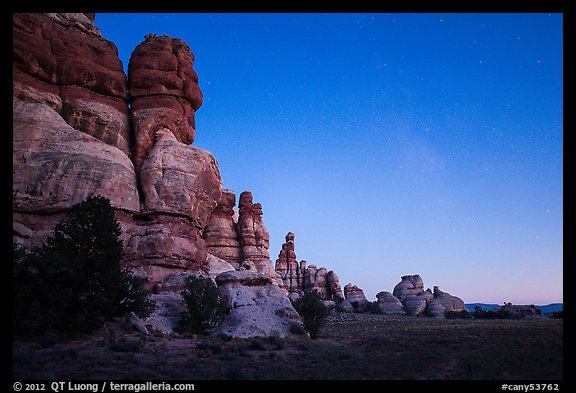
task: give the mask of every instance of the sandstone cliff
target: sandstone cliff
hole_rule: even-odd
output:
[[[182,307],[181,292],[187,275],[211,276],[219,286],[224,299],[234,298],[237,288],[247,288],[243,292],[254,292],[255,304],[232,305],[222,327],[230,335],[248,336],[272,333],[254,327],[248,322],[255,318],[273,322],[274,334],[290,334],[290,327],[300,322],[284,291],[276,285],[274,268],[268,254],[269,234],[262,220],[262,204],[252,202],[252,193],[245,191],[240,196],[238,218],[234,216],[235,194],[223,188],[217,160],[210,152],[191,145],[195,137],[195,114],[202,104],[203,97],[193,65],[194,55],[186,43],[180,39],[150,34],[133,50],[126,77],[115,45],[103,37],[94,23],[95,14],[13,14],[13,241],[27,248],[41,243],[70,208],[91,195],[99,194],[110,199],[121,227],[125,253],[122,263],[138,274],[146,277],[158,307],[144,323],[162,333],[172,332]],[[236,269],[252,271],[236,275],[231,275]]]
[[[194,138],[194,112],[201,106],[202,96],[193,67],[194,55],[182,40],[149,35],[135,50],[130,62],[131,76],[128,82],[114,44],[104,38],[94,24],[94,15],[74,14],[13,14],[13,97],[13,194],[14,240],[27,247],[42,242],[53,226],[71,206],[94,194],[100,194],[110,199],[122,227],[125,246],[124,263],[148,277],[152,286],[185,269],[208,273],[207,253],[201,233],[221,195],[222,180],[215,157],[209,152],[190,145]]]

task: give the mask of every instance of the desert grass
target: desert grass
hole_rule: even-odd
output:
[[[420,317],[392,316],[369,314],[337,314],[329,318],[318,339],[313,340],[307,337],[234,339],[198,336],[184,337],[169,337],[141,336],[130,332],[126,342],[140,342],[124,351],[109,344],[107,336],[103,333],[65,342],[51,342],[47,344],[42,340],[13,342],[13,376],[17,379],[62,379],[211,380],[283,380],[334,379],[351,380],[467,380],[557,380],[563,378],[563,320],[549,319],[519,320],[443,320]]]

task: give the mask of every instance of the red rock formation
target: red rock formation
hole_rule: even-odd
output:
[[[236,197],[232,190],[222,189],[222,195],[217,206],[212,212],[203,234],[206,244],[207,251],[213,255],[237,266],[241,265],[242,259],[242,251],[234,219],[234,207],[236,203]]]
[[[327,274],[327,286],[328,284],[330,294],[332,299],[337,300],[344,300],[345,298],[340,284],[339,279],[335,272],[331,270]]]
[[[203,236],[206,241],[208,251],[217,257],[230,263],[238,269],[251,269],[273,278],[277,277],[268,254],[269,240],[269,234],[262,220],[262,205],[258,203],[252,204],[252,194],[246,191],[240,194],[240,211],[238,217],[235,213],[234,207],[235,201],[235,193],[230,190],[224,190],[217,207],[213,211],[205,228]]]
[[[198,77],[193,68],[194,56],[187,44],[180,39],[150,34],[138,45],[132,54],[129,64],[129,88],[132,105],[132,124],[135,138],[134,155],[135,168],[138,173],[155,141],[155,132],[160,128],[167,128],[172,131],[177,141],[190,145],[195,139],[195,111],[201,106],[203,97],[198,84]]]
[[[110,199],[112,207],[138,213],[139,204],[132,164],[128,157],[118,150],[71,127],[52,109],[45,105],[14,100],[13,108],[13,210],[18,212],[33,213],[57,213],[65,210],[96,192]]]
[[[131,268],[134,272],[148,277],[149,287],[159,284],[174,275],[187,271],[193,271],[208,274],[209,269],[204,241],[201,237],[199,230],[192,225],[186,218],[166,215],[154,215],[134,219],[123,228],[126,241],[124,263]]]
[[[281,288],[285,288],[289,293],[289,297],[294,300],[301,296],[305,292],[315,291],[325,300],[343,300],[344,298],[338,277],[333,270],[329,272],[323,267],[317,269],[315,265],[306,266],[306,261],[303,260],[298,263],[295,252],[294,239],[294,234],[290,231],[286,236],[286,241],[283,245],[275,265],[275,269],[278,283]]]
[[[212,211],[216,206],[221,194],[221,178],[217,162],[213,155],[205,150],[178,142],[171,131],[166,128],[161,128],[155,132],[156,141],[140,171],[140,178],[144,200],[144,212],[149,213],[179,215],[187,218],[199,229],[203,229],[206,225]]]
[[[306,262],[302,260],[299,265],[296,258],[294,240],[294,234],[290,231],[285,238],[286,242],[283,244],[277,260],[276,259],[275,269],[279,285],[287,290],[292,297],[299,297],[304,288],[304,271],[302,268],[306,266]]]
[[[254,262],[262,260],[270,260],[268,249],[269,245],[269,235],[267,230],[262,221],[262,208],[261,204],[252,204],[252,193],[245,191],[240,194],[238,228],[238,232],[242,249],[242,257],[243,261],[250,261]]]
[[[14,241],[28,247],[39,244],[71,207],[93,194],[106,195],[117,210],[117,218],[123,230],[122,239],[126,247],[124,262],[135,270],[148,276],[151,286],[173,275],[188,271],[207,273],[214,259],[209,260],[201,233],[220,197],[221,180],[216,160],[209,152],[188,145],[194,138],[193,112],[201,105],[201,93],[197,85],[197,76],[192,68],[193,54],[183,41],[166,37],[149,37],[135,53],[131,91],[137,136],[150,138],[139,164],[144,170],[135,171],[131,155],[130,128],[128,109],[127,79],[113,43],[104,39],[93,23],[95,15],[75,14],[13,14],[13,197]]]
[[[130,155],[128,109],[126,77],[115,45],[102,37],[98,29],[93,25],[93,21],[83,14],[26,14],[13,14],[13,85],[14,97],[24,101],[46,104],[56,110],[73,128],[86,133]]]

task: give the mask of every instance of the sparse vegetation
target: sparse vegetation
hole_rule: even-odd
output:
[[[563,319],[563,310],[561,310],[559,311],[553,312],[551,316],[551,318],[558,319]]]
[[[13,379],[50,379],[184,379],[189,380],[212,379],[318,379],[322,380],[341,379],[430,379],[551,380],[563,378],[563,321],[550,318],[523,320],[438,319],[404,316],[346,313],[328,317],[317,340],[302,337],[241,339],[224,339],[216,336],[202,337],[149,337],[138,340],[141,344],[134,353],[114,351],[110,348],[107,333],[98,331],[91,339],[57,342],[45,348],[31,341],[15,341],[13,352]],[[126,336],[138,339],[138,335],[133,333]]]
[[[108,347],[111,351],[120,352],[136,352],[140,349],[142,345],[142,341],[140,337],[136,336],[123,336],[119,337],[115,334],[110,334],[108,342]]]
[[[367,311],[373,314],[383,314],[382,309],[381,309],[378,301],[374,301],[368,303]]]
[[[447,309],[445,316],[448,319],[469,319],[473,318],[472,314],[467,310],[456,311],[448,310]]]
[[[27,252],[16,246],[13,251],[13,326],[16,334],[37,334],[51,330],[69,333],[89,332],[100,327],[113,317],[133,310],[139,317],[147,317],[155,307],[143,289],[144,279],[133,276],[119,265],[124,250],[120,239],[121,229],[115,218],[115,212],[107,198],[100,196],[94,196],[72,207],[67,217],[57,224],[44,244]]]
[[[538,316],[542,316],[542,311],[533,305],[527,306],[516,306],[511,303],[504,303],[504,305],[497,309],[493,310],[485,310],[478,306],[475,306],[475,311],[470,314],[477,319],[520,319],[528,317]]]
[[[186,304],[186,311],[182,313],[180,328],[180,332],[190,332],[198,334],[205,334],[211,329],[217,326],[224,314],[224,309],[219,296],[219,292],[216,286],[210,278],[204,277],[196,277],[192,276],[186,278],[186,290],[181,292]]]
[[[314,291],[310,291],[298,299],[292,304],[301,317],[306,330],[310,335],[311,338],[317,338],[321,328],[324,324],[329,312],[329,310],[325,307],[319,294]]]

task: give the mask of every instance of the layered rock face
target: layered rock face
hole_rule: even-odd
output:
[[[263,273],[272,278],[277,277],[269,256],[269,233],[262,219],[263,212],[261,203],[253,203],[252,193],[246,191],[241,193],[239,205],[239,216],[235,215],[234,207],[236,199],[234,191],[225,189],[216,207],[213,211],[203,232],[207,250],[212,254],[230,263],[238,269],[247,269]]]
[[[303,332],[303,326],[299,316],[286,295],[286,291],[275,285],[273,278],[262,273],[247,271],[224,272],[215,278],[227,311],[225,318],[216,330],[215,334],[223,334],[228,336],[244,338],[248,337],[277,335],[283,337],[299,332]]]
[[[242,262],[242,251],[237,230],[237,221],[234,220],[234,207],[236,203],[236,197],[233,190],[223,189],[221,196],[216,208],[212,212],[207,225],[204,230],[203,236],[205,240],[207,250],[213,255],[237,266]]]
[[[251,192],[245,191],[240,194],[239,207],[238,230],[242,252],[243,260],[256,262],[263,260],[270,260],[268,249],[269,247],[269,234],[263,223],[262,218],[263,211],[260,203],[253,204],[253,198]]]
[[[195,113],[202,104],[203,96],[198,84],[198,76],[193,68],[194,56],[187,44],[180,39],[149,34],[144,42],[138,45],[133,52],[129,64],[129,86],[132,103],[131,118],[135,136],[134,151],[134,162],[137,174],[146,159],[148,152],[155,144],[155,132],[161,128],[167,128],[172,131],[176,140],[187,145],[192,143],[195,138]]]
[[[114,44],[104,39],[94,24],[95,14],[13,14],[13,240],[27,248],[41,243],[72,206],[92,195],[101,195],[110,199],[121,227],[125,249],[123,262],[135,273],[148,278],[148,288],[153,288],[157,309],[143,324],[160,333],[172,333],[184,307],[180,293],[184,288],[184,278],[191,274],[211,277],[219,284],[230,310],[222,331],[241,337],[277,333],[285,336],[296,323],[302,332],[301,322],[283,290],[275,284],[275,272],[268,254],[269,234],[262,220],[262,204],[252,202],[252,193],[244,192],[240,195],[239,216],[234,215],[235,194],[228,190],[222,192],[222,181],[216,159],[210,152],[190,145],[195,139],[195,113],[202,104],[202,95],[193,66],[194,56],[184,40],[150,34],[133,52],[129,66],[129,80],[125,74]],[[252,271],[236,272],[236,268]]]
[[[102,37],[92,20],[83,14],[13,14],[13,97],[24,101],[45,104],[53,109],[73,128],[88,134],[130,156],[130,132],[128,114],[128,102],[126,77],[115,45]]]
[[[295,235],[290,231],[285,238],[286,242],[283,244],[277,260],[275,266],[277,281],[280,287],[287,290],[291,300],[296,300],[304,293],[314,291],[321,295],[321,299],[339,301],[344,300],[344,295],[340,286],[339,279],[334,271],[327,271],[325,267],[317,268],[316,265],[309,265],[303,260],[298,263],[296,258],[294,241]]]
[[[100,194],[109,198],[114,207],[131,212],[139,212],[139,200],[133,166],[129,158],[119,150],[87,134],[73,128],[53,109],[47,105],[14,100],[13,106],[13,209],[18,212],[27,213],[49,213],[60,212],[83,200],[97,189]]]
[[[83,14],[13,14],[13,201],[14,241],[28,247],[42,243],[53,227],[71,206],[94,194],[100,194],[110,199],[112,205],[120,211],[132,214],[139,212],[140,204],[133,164],[130,159],[130,136],[126,78],[114,44],[104,39],[89,17]]]
[[[189,145],[177,141],[173,133],[168,128],[161,128],[155,132],[156,140],[153,148],[149,150],[147,157],[141,168],[140,177],[144,199],[145,213],[162,214],[167,214],[185,217],[197,228],[201,229],[205,227],[212,211],[216,207],[221,195],[221,180],[217,162],[213,155],[205,150]]]
[[[130,67],[133,71],[129,86],[114,44],[104,39],[93,23],[95,16],[91,14],[13,14],[13,195],[14,241],[28,247],[39,244],[71,207],[91,195],[99,194],[109,198],[123,230],[122,239],[125,245],[125,263],[135,271],[148,277],[151,288],[173,275],[190,270],[208,274],[211,265],[201,233],[221,197],[221,179],[216,159],[209,152],[189,145],[194,139],[194,112],[201,105],[202,97],[193,68],[193,54],[183,41],[166,37],[149,36],[135,50]],[[130,128],[129,103],[132,108],[133,129]]]
[[[285,237],[285,243],[284,243],[276,261],[275,269],[279,285],[287,290],[292,297],[298,298],[304,289],[304,278],[306,267],[306,261],[302,261],[298,263],[295,252],[294,233],[290,232]]]

